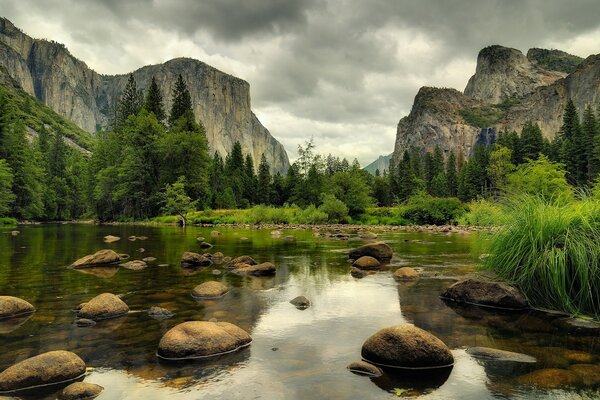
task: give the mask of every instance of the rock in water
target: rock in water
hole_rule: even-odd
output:
[[[351,275],[355,278],[361,279],[368,275],[368,272],[355,267],[353,267],[350,272]]]
[[[395,271],[393,276],[396,281],[400,281],[413,280],[418,278],[419,276],[418,272],[414,269],[410,267],[404,267],[400,268]]]
[[[120,237],[111,235],[108,235],[103,238],[103,239],[105,243],[112,243],[120,240]]]
[[[449,349],[440,339],[425,331],[410,324],[403,324],[382,329],[367,339],[363,344],[361,354],[365,361],[382,367],[405,368],[409,369],[416,368],[433,368],[448,367],[454,364],[454,359]]]
[[[180,359],[205,358],[224,354],[235,351],[249,345],[252,339],[248,333],[235,325],[225,322],[189,321],[177,325],[171,329],[164,335],[160,341],[157,354],[162,358],[175,360]]]
[[[392,258],[393,252],[390,246],[383,242],[375,242],[366,244],[350,251],[349,258],[356,260],[363,256],[368,256],[373,257],[380,261],[388,261]]]
[[[513,362],[528,363],[534,363],[537,361],[534,357],[524,354],[490,348],[484,347],[472,347],[466,350],[466,352],[473,357],[486,360],[505,361]]]
[[[276,268],[273,263],[268,262],[255,265],[251,265],[237,264],[242,266],[233,270],[236,274],[259,276],[270,276],[276,274]]]
[[[205,242],[201,242],[199,246],[203,249],[207,249],[213,247],[213,245],[209,243]]]
[[[96,398],[105,389],[101,386],[96,384],[84,382],[76,382],[63,389],[60,396],[60,400],[90,400]]]
[[[521,376],[516,379],[517,383],[524,385],[531,386],[540,389],[558,389],[580,385],[583,381],[575,371],[555,368],[549,368],[534,371],[528,374]]]
[[[311,306],[310,300],[309,300],[304,296],[298,296],[290,301],[290,303],[296,307],[298,309],[303,310]]]
[[[213,263],[210,259],[204,256],[197,253],[191,252],[185,252],[182,256],[181,260],[181,264],[185,265],[196,266],[209,266]]]
[[[253,265],[257,265],[257,263],[252,257],[248,256],[244,255],[246,256],[242,256],[232,259],[234,260],[229,261],[226,267],[232,269],[236,269],[240,265],[244,264],[252,266]]]
[[[364,361],[360,361],[356,362],[353,362],[346,367],[352,372],[361,375],[372,377],[378,377],[382,375],[382,371],[376,366],[372,364],[368,363]]]
[[[174,314],[170,311],[167,309],[159,307],[151,307],[148,311],[148,315],[152,318],[158,320],[163,320],[171,318]]]
[[[372,232],[368,231],[363,231],[359,233],[359,237],[362,239],[371,240],[377,239],[378,237],[378,235]]]
[[[128,313],[130,308],[116,295],[109,293],[104,293],[95,297],[88,302],[84,304],[78,312],[78,317],[97,321],[106,319],[119,317]]]
[[[0,296],[0,320],[10,318],[17,317],[29,314],[35,312],[35,307],[28,302],[22,299],[16,297],[10,296]]]
[[[67,382],[79,378],[85,374],[86,370],[86,366],[82,359],[74,353],[67,351],[51,351],[24,360],[4,370],[0,375],[0,391],[7,392],[18,391],[43,386]]]
[[[195,287],[192,292],[192,296],[196,298],[216,298],[220,297],[224,295],[229,291],[228,287],[221,283],[216,281],[207,281]]]
[[[457,282],[447,288],[440,296],[444,299],[464,303],[507,309],[524,309],[528,307],[527,301],[517,288],[512,287],[500,282],[490,282],[469,278]]]
[[[99,266],[106,265],[115,264],[119,263],[121,259],[119,255],[112,250],[108,249],[104,249],[97,252],[91,255],[88,255],[77,260],[70,267],[77,268],[82,268],[94,266]]]
[[[126,263],[120,265],[124,268],[130,270],[139,271],[144,269],[148,267],[147,266],[146,262],[145,262],[141,260],[133,260]]]
[[[362,256],[353,262],[353,266],[358,268],[367,270],[374,269],[379,269],[380,267],[380,263],[376,258],[369,256]]]

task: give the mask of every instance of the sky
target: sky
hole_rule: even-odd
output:
[[[583,57],[600,52],[600,2],[596,0],[458,0],[448,1],[418,0],[105,0],[0,0],[0,13],[32,37],[51,39],[65,44],[73,55],[98,72],[105,74],[127,73],[145,65],[161,63],[176,57],[193,57],[249,82],[251,87],[252,108],[260,120],[285,147],[291,160],[296,159],[298,146],[313,137],[317,152],[359,160],[363,167],[379,156],[393,151],[397,122],[410,111],[414,97],[421,86],[451,87],[462,90],[475,70],[477,53],[485,46],[499,44],[526,52],[530,47],[557,48]]]

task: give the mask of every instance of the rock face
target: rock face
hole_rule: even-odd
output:
[[[500,282],[490,282],[469,278],[457,282],[448,287],[440,296],[444,299],[464,303],[492,307],[508,309],[523,309],[528,307],[527,300],[517,289]]]
[[[0,66],[4,66],[25,91],[41,100],[59,114],[64,116],[91,133],[108,127],[112,110],[128,79],[127,75],[101,75],[87,67],[85,63],[72,56],[64,45],[51,41],[32,39],[17,28],[8,19],[0,18]],[[171,106],[171,89],[180,73],[190,90],[195,115],[205,126],[210,152],[218,151],[223,157],[230,151],[235,141],[239,141],[244,152],[252,154],[256,169],[263,153],[274,171],[284,172],[289,166],[288,157],[283,147],[260,122],[251,110],[249,84],[245,81],[222,72],[200,61],[187,58],[178,58],[159,65],[145,66],[133,72],[139,88],[146,89],[154,75],[161,91],[168,111]]]
[[[195,287],[192,292],[192,296],[198,298],[216,298],[220,297],[224,295],[229,291],[228,287],[221,283],[216,281],[209,281],[201,284]]]
[[[393,252],[390,246],[383,242],[377,242],[373,243],[366,244],[350,251],[349,254],[349,259],[357,260],[361,257],[365,256],[369,256],[374,258],[380,261],[389,261],[393,254]]]
[[[112,250],[108,249],[104,249],[97,252],[91,255],[88,255],[77,260],[70,266],[73,268],[82,268],[100,266],[104,266],[118,263],[121,259],[119,255]]]
[[[28,302],[22,299],[16,297],[10,296],[0,296],[0,320],[4,319],[17,317],[33,313],[35,310],[34,306]]]
[[[438,368],[453,365],[454,359],[448,347],[439,339],[433,335],[421,329],[409,324],[386,327],[379,331],[366,340],[363,344],[361,354],[364,360],[379,366],[401,368]]]
[[[60,400],[83,400],[96,398],[105,389],[101,386],[96,384],[84,382],[77,382],[70,385],[63,389],[60,396]]]
[[[392,154],[390,154],[385,156],[381,155],[374,161],[362,169],[374,175],[378,169],[381,176],[385,172],[389,172],[389,165]]]
[[[93,320],[95,321],[118,317],[127,314],[129,311],[129,307],[116,295],[109,293],[104,293],[95,297],[88,302],[84,304],[78,312],[78,317]]]
[[[225,322],[189,321],[180,324],[171,329],[164,335],[160,341],[157,354],[161,357],[167,359],[178,359],[203,358],[215,356],[235,351],[250,344],[252,339],[248,333],[235,325]]]
[[[79,378],[86,372],[86,366],[82,359],[73,353],[66,351],[51,351],[24,360],[4,370],[0,375],[0,391],[15,391],[65,382]]]

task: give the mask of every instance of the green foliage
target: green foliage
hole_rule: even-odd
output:
[[[505,212],[502,206],[489,200],[482,199],[466,204],[467,212],[457,219],[460,225],[466,225],[486,227],[491,226],[500,226],[505,222],[506,218]]]
[[[508,147],[499,146],[490,153],[489,162],[487,169],[487,174],[489,177],[492,188],[496,190],[503,190],[507,188],[508,176],[516,169],[515,165],[511,163],[512,155],[511,151]]]
[[[164,121],[166,117],[163,100],[162,94],[160,90],[156,81],[155,77],[153,75],[146,97],[144,101],[144,108],[149,112],[153,113],[159,122]]]
[[[371,188],[368,184],[368,172],[362,170],[355,167],[351,172],[337,172],[331,177],[330,188],[335,197],[344,203],[348,209],[350,216],[356,216],[362,213],[369,207],[373,205],[373,200],[371,196]]]
[[[8,214],[15,199],[13,192],[12,194],[13,176],[12,171],[4,159],[0,159],[0,217]]]
[[[17,221],[15,218],[7,217],[0,217],[0,226],[10,226],[17,225]]]
[[[337,199],[334,195],[328,194],[323,197],[323,201],[319,209],[321,211],[327,215],[327,221],[331,223],[338,223],[345,222],[347,219],[349,211],[348,207],[342,201]]]
[[[538,160],[533,160],[519,166],[516,171],[508,176],[508,186],[513,193],[537,195],[548,201],[567,202],[573,199],[573,192],[566,180],[564,167],[562,164],[551,162],[546,156],[542,155]]]
[[[568,73],[573,72],[576,68],[584,59],[561,51],[556,50],[540,49],[535,48],[529,50],[528,55],[527,53],[528,58],[535,60],[539,65],[546,69]]]
[[[492,127],[502,118],[503,114],[500,110],[492,106],[483,106],[475,108],[467,109],[463,109],[459,111],[460,115],[462,116],[466,123],[472,126],[481,128]]]
[[[576,315],[585,314],[600,320],[600,299],[597,294],[600,293],[600,247],[597,242],[600,232],[600,202],[596,200],[588,200],[558,204],[542,197],[526,195],[518,197],[511,202],[507,212],[507,224],[494,236],[490,250],[490,255],[486,260],[484,266],[513,283],[522,290],[534,306],[560,310]]]
[[[296,215],[302,211],[297,206],[277,208],[271,206],[257,205],[247,210],[245,221],[246,223],[255,224],[291,224],[295,219]]]
[[[399,216],[416,224],[422,224],[442,225],[455,223],[458,218],[466,211],[463,205],[458,198],[439,198],[433,197],[425,193],[420,193],[407,200],[406,204],[398,207]]]
[[[183,224],[185,226],[187,222],[187,214],[194,210],[196,202],[191,199],[187,194],[185,189],[186,183],[185,177],[181,176],[174,184],[166,184],[164,194],[164,203],[163,212],[167,214],[175,214],[180,216]]]
[[[178,75],[178,77],[173,90],[171,111],[169,115],[169,124],[173,124],[187,113],[187,112],[192,110],[191,96],[186,84],[183,79],[182,75]]]
[[[136,81],[132,74],[130,74],[125,88],[119,99],[115,121],[114,131],[122,129],[129,117],[137,114],[143,106],[144,99],[143,94],[137,87]]]
[[[326,223],[328,219],[328,215],[324,212],[318,209],[318,208],[311,204],[300,212],[296,217],[296,222],[300,224],[307,224],[311,225],[318,224],[322,224]]]

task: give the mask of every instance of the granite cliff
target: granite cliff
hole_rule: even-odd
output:
[[[531,49],[525,57],[519,50],[494,45],[480,51],[475,74],[471,77],[463,93],[457,90],[424,87],[419,90],[410,113],[399,121],[391,164],[395,165],[405,151],[413,146],[431,151],[438,145],[447,156],[452,149],[458,155],[468,156],[477,142],[493,142],[495,133],[506,129],[519,131],[528,120],[538,123],[544,136],[549,139],[553,139],[561,127],[563,112],[567,102],[570,97],[580,112],[588,105],[596,107],[600,102],[600,55],[593,55],[584,60],[557,50]]]
[[[33,39],[14,26],[9,20],[0,17],[0,63],[25,92],[39,99],[55,111],[89,132],[94,132],[107,128],[117,100],[127,81],[127,75],[101,75],[73,56],[64,45],[52,41]],[[235,141],[239,141],[245,153],[251,154],[257,167],[263,153],[274,171],[285,172],[289,166],[287,154],[282,146],[260,122],[251,109],[250,88],[247,82],[218,70],[200,61],[187,58],[177,58],[162,64],[146,66],[133,72],[139,87],[145,90],[154,75],[163,93],[166,109],[170,108],[172,88],[178,75],[182,75],[189,88],[195,113],[205,126],[211,155],[215,150],[225,157]]]

